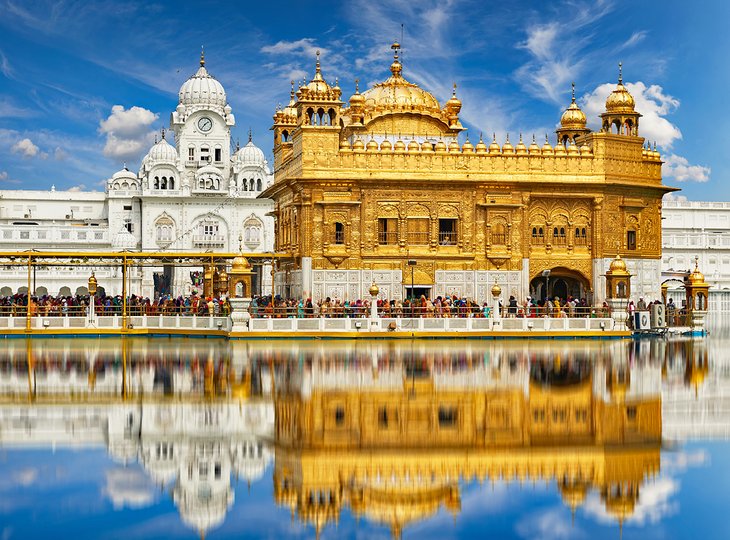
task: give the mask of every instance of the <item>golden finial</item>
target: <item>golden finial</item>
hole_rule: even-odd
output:
[[[545,135],[545,143],[549,143],[549,140],[547,132]]]
[[[619,65],[619,76],[618,83],[621,84],[622,84],[622,62],[619,62],[618,67]]]
[[[493,132],[493,142],[496,142],[496,132]]]
[[[396,40],[391,46],[391,48],[394,52],[394,60],[398,62],[399,58],[400,45]]]
[[[509,143],[509,133],[507,133],[506,136],[506,143]]]
[[[295,96],[295,82],[292,78],[292,80],[290,80],[291,88],[290,95],[290,99],[293,100]]]
[[[572,102],[574,105],[575,101],[575,83],[573,82],[571,83],[572,89]]]
[[[521,132],[520,131],[519,138],[519,143],[523,143],[523,136]]]
[[[241,233],[239,233],[238,241],[239,249],[239,253],[242,253],[242,242],[243,238]]]
[[[356,78],[355,80],[356,90],[356,94],[359,94],[359,78]]]
[[[457,85],[454,81],[453,86],[452,96],[455,97],[456,97],[456,93]]]
[[[654,141],[654,144],[653,149],[655,153],[657,150],[657,145],[656,141]]]
[[[201,46],[200,67],[204,67],[205,65],[204,50],[204,46]]]
[[[320,50],[317,50],[316,53],[316,73],[319,74],[321,73],[320,58]]]
[[[536,139],[535,134],[533,134],[532,143],[532,144],[536,144]]]
[[[483,134],[481,131],[480,134],[479,142],[483,142]]]

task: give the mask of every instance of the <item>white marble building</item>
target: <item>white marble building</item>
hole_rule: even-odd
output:
[[[718,202],[670,200],[663,202],[662,217],[662,232],[663,246],[662,269],[663,279],[670,279],[674,273],[685,272],[694,268],[696,256],[700,270],[704,273],[706,281],[711,285],[709,302],[711,311],[730,311],[730,202]],[[682,298],[683,291],[677,290],[672,294],[672,288],[681,286],[678,282],[669,282],[671,295],[676,301]]]
[[[232,149],[231,130],[235,122],[224,88],[206,69],[201,55],[200,69],[180,87],[178,104],[171,116],[170,124],[175,144],[168,142],[169,135],[163,132],[144,158],[137,174],[124,168],[106,181],[105,192],[0,190],[0,251],[113,251],[238,252],[239,236],[243,239],[243,251],[264,253],[273,251],[273,219],[267,215],[272,209],[271,200],[256,198],[273,180],[273,174],[262,151],[250,139],[244,147]],[[151,297],[159,293],[189,294],[192,289],[190,273],[194,267],[133,269],[130,278],[130,292]],[[31,289],[38,294],[85,294],[89,271],[58,267],[47,267],[34,270]],[[25,267],[0,267],[0,295],[23,292],[27,289],[27,272]],[[93,271],[107,294],[120,294],[121,276],[117,269],[98,268]],[[253,284],[266,290],[270,272],[259,268]]]

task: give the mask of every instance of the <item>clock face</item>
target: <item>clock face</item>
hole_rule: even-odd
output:
[[[198,128],[203,132],[209,132],[212,127],[212,120],[207,117],[203,117],[199,119],[198,124]]]

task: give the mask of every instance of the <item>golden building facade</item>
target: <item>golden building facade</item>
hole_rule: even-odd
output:
[[[314,78],[291,93],[290,103],[273,115],[275,183],[261,195],[275,200],[276,250],[290,256],[282,260],[275,279],[279,295],[362,299],[373,281],[379,285],[382,297],[397,298],[413,294],[467,296],[483,302],[495,282],[515,297],[552,295],[585,297],[596,302],[604,298],[606,269],[617,252],[629,263],[635,293],[651,297],[659,295],[661,246],[661,198],[672,189],[662,185],[660,156],[639,135],[639,115],[633,98],[621,81],[607,99],[600,132],[592,132],[586,125],[586,117],[574,100],[562,115],[556,146],[519,137],[517,144],[482,141],[459,143],[461,102],[455,93],[442,107],[433,95],[405,79],[397,43],[390,77],[343,103],[339,85],[325,82],[318,58]],[[547,284],[543,271],[551,270]]]
[[[405,527],[434,516],[442,507],[456,516],[461,512],[461,483],[502,481],[529,484],[554,482],[565,504],[575,513],[591,492],[598,494],[608,514],[620,524],[632,516],[644,484],[660,472],[662,421],[659,365],[629,366],[619,344],[608,358],[573,355],[524,354],[487,365],[478,354],[462,353],[462,363],[455,364],[451,353],[433,352],[429,361],[420,357],[395,361],[368,372],[367,366],[338,366],[335,361],[305,364],[303,377],[290,374],[278,382],[275,400],[275,441],[274,496],[277,503],[290,508],[292,515],[319,531],[337,522],[344,509],[375,524],[385,525],[397,539]]]

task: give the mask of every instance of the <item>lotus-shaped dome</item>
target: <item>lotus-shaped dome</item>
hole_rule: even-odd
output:
[[[244,166],[252,166],[261,167],[266,164],[266,160],[263,151],[252,142],[251,135],[249,135],[249,141],[244,147],[237,151],[234,157],[237,162]]]
[[[622,65],[619,63],[619,77],[617,86],[608,97],[606,101],[606,112],[613,113],[631,113],[635,112],[635,101],[633,97],[622,82]]]
[[[136,180],[138,177],[125,166],[124,168],[117,172],[112,175],[112,180],[123,180],[127,179],[132,180]]]
[[[625,261],[618,254],[615,259],[610,263],[609,271],[613,274],[627,274],[628,272],[627,267]]]
[[[205,61],[204,56],[201,52],[200,67],[196,73],[181,86],[179,93],[179,103],[186,106],[195,105],[214,106],[224,108],[227,102],[226,93],[221,83],[208,73],[205,67]]]
[[[177,163],[178,157],[176,149],[166,141],[163,130],[162,138],[154,145],[152,147],[144,159],[144,162],[166,163],[175,164]]]

